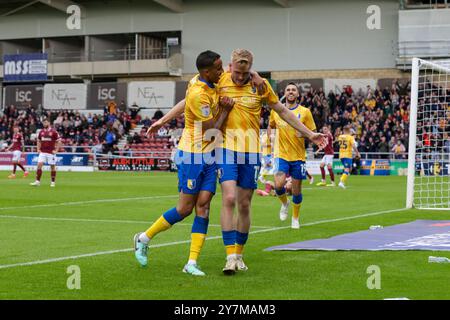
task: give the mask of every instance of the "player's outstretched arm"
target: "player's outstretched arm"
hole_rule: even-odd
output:
[[[160,119],[158,120],[149,127],[146,134],[148,135],[156,133],[161,127],[173,119],[178,117],[179,116],[184,113],[185,107],[185,99],[184,99],[179,102],[166,114]]]
[[[279,114],[280,117],[285,121],[292,127],[302,134],[302,136],[307,138],[320,147],[325,147],[327,144],[327,140],[324,134],[314,132],[305,126],[295,115],[295,114],[285,107],[278,101],[277,103],[273,104],[269,104],[269,107]]]

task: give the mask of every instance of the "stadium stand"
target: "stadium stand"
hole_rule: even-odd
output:
[[[184,116],[175,119],[165,126],[153,137],[147,137],[146,132],[149,126],[162,116],[162,112],[151,119],[147,116],[143,119],[139,115],[106,106],[103,114],[81,114],[75,111],[66,110],[52,111],[39,111],[32,107],[25,110],[18,110],[13,106],[6,106],[0,119],[0,146],[5,143],[10,144],[13,124],[19,124],[25,137],[25,145],[29,146],[36,145],[32,135],[42,127],[41,120],[45,117],[49,117],[61,136],[65,148],[61,152],[88,152],[92,147],[101,144],[105,153],[111,152],[123,155],[162,157],[167,156],[177,145],[184,126]],[[341,134],[344,126],[350,124],[354,127],[360,153],[394,153],[396,158],[405,160],[408,141],[410,91],[409,83],[403,84],[395,80],[390,87],[380,88],[373,88],[369,86],[364,90],[353,91],[352,87],[345,87],[339,92],[331,91],[327,93],[321,88],[301,93],[301,103],[311,109],[315,121],[318,128],[328,125],[336,138]],[[449,123],[441,120],[440,123],[418,127],[423,131],[423,142],[432,147],[436,141],[446,141],[440,136],[449,131]],[[431,105],[439,103],[450,103],[441,99],[450,97],[450,90],[445,94],[445,88],[429,87],[430,92],[434,92],[432,97],[426,97]],[[263,108],[261,116],[261,129],[267,128],[270,111]],[[114,141],[110,146],[106,139],[108,132],[113,132],[115,136]],[[125,137],[126,142],[120,151],[117,147],[117,142],[120,137]],[[139,132],[127,135],[134,128],[140,128]],[[336,152],[339,146],[334,145]]]

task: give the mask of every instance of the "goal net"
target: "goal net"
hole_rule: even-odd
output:
[[[408,162],[407,203],[408,208],[444,210],[450,210],[450,60],[432,62],[414,58],[412,66],[411,91],[410,120]]]

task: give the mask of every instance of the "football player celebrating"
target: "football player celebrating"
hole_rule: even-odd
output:
[[[197,276],[204,276],[205,274],[197,264],[198,258],[206,237],[209,221],[210,202],[216,190],[217,179],[216,166],[214,160],[214,143],[204,138],[204,133],[210,129],[220,129],[234,104],[233,100],[228,98],[219,99],[216,84],[223,72],[222,61],[217,53],[210,51],[204,51],[198,56],[196,63],[199,73],[190,82],[187,90],[185,102],[185,126],[179,144],[175,162],[178,168],[178,187],[180,195],[177,205],[167,211],[146,231],[135,235],[134,239],[135,247],[135,256],[140,265],[146,266],[148,262],[147,256],[148,244],[157,234],[168,229],[191,214],[195,207],[196,215],[192,228],[190,254],[188,263],[183,267],[183,272]]]
[[[7,151],[13,151],[13,155],[12,159],[13,169],[12,173],[7,177],[10,179],[15,179],[16,177],[16,173],[17,165],[24,173],[23,178],[27,177],[29,173],[28,172],[23,166],[20,162],[23,148],[23,143],[24,143],[22,134],[20,133],[19,128],[18,126],[14,126],[13,131],[12,143],[11,144],[6,150]]]
[[[276,129],[275,148],[275,191],[282,204],[279,215],[282,221],[286,220],[288,216],[290,202],[287,197],[285,186],[287,174],[292,177],[293,211],[291,222],[291,227],[297,229],[300,227],[299,218],[301,204],[303,200],[302,191],[302,180],[305,180],[307,175],[305,162],[306,156],[305,142],[303,137],[300,137],[295,129],[287,124],[278,114],[272,111],[270,117],[269,124],[270,128]],[[295,83],[289,83],[285,89],[286,102],[284,107],[292,112],[311,132],[317,129],[310,110],[298,103],[299,91]]]
[[[344,127],[344,134],[342,134],[338,137],[339,149],[339,157],[344,167],[344,171],[342,175],[338,186],[344,189],[346,188],[345,184],[351,171],[353,163],[352,159],[353,151],[356,153],[356,157],[360,157],[360,153],[357,149],[355,140],[351,133],[351,129],[349,125]]]
[[[294,113],[280,103],[277,96],[266,79],[266,89],[264,93],[260,94],[254,90],[249,82],[251,69],[253,61],[253,55],[250,51],[243,49],[237,49],[232,52],[230,73],[225,73],[218,84],[221,95],[235,99],[235,104],[224,126],[224,140],[222,149],[218,149],[217,154],[221,153],[223,158],[217,164],[222,193],[222,205],[221,220],[223,241],[226,249],[227,259],[223,272],[227,275],[234,275],[237,269],[244,271],[248,269],[243,260],[243,250],[247,241],[251,222],[250,215],[251,202],[254,191],[257,187],[258,174],[260,167],[260,149],[259,145],[261,108],[264,104],[277,113],[279,117],[305,137],[320,145],[326,143],[325,138],[322,134],[314,133],[303,124]],[[237,225],[234,224],[234,209],[237,205],[238,212]]]
[[[235,103],[222,129],[224,136],[220,147],[216,149],[216,161],[222,192],[222,208],[221,213],[222,235],[227,255],[226,265],[223,269],[224,274],[230,275],[235,274],[236,270],[248,270],[242,258],[242,252],[247,240],[250,226],[250,206],[253,193],[257,186],[258,175],[260,167],[259,126],[262,103],[268,103],[270,108],[275,110],[286,121],[303,135],[319,145],[327,143],[323,134],[314,133],[302,124],[296,116],[281,104],[267,80],[265,78],[262,86],[257,85],[258,91],[251,82],[253,55],[247,50],[238,49],[233,51],[230,67],[231,72],[225,72],[217,85],[220,96],[232,98]],[[151,126],[147,132],[155,132],[160,127],[183,112],[185,102],[181,101],[162,118]],[[236,226],[233,218],[235,205],[237,204],[239,213]]]
[[[32,186],[40,186],[41,182],[40,182],[42,174],[42,168],[45,163],[50,165],[51,171],[51,182],[50,186],[55,188],[56,172],[56,166],[57,160],[56,155],[61,145],[61,141],[60,137],[58,133],[55,129],[51,127],[49,119],[43,119],[43,129],[40,130],[37,139],[37,152],[39,153],[38,160],[36,177],[36,181],[29,184]]]

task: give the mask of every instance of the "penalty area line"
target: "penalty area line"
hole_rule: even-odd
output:
[[[78,255],[40,260],[28,262],[4,265],[0,265],[0,269],[4,269],[17,267],[37,265],[76,259],[90,257],[113,254],[117,253],[130,252],[134,250],[133,248],[126,248],[128,249],[123,249],[104,251]],[[313,222],[307,223],[302,224],[301,226],[309,226],[342,221],[355,219],[384,214],[388,213],[397,212],[408,210],[407,208],[399,208],[401,209],[396,209],[374,212],[358,215],[339,218],[333,219],[321,220]],[[151,245],[150,244],[149,248],[153,248],[177,245],[190,243],[191,240],[184,240],[180,241]],[[252,231],[251,230],[250,234],[257,234],[259,233],[276,231],[290,228],[290,226],[285,226],[283,227],[276,227],[267,229]],[[216,236],[212,237],[207,237],[206,240],[212,240],[221,239],[221,236]]]

